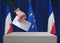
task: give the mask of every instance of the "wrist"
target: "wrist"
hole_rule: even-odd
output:
[[[14,12],[19,16],[20,16],[26,13],[22,12],[18,7]]]
[[[19,8],[16,8],[18,9],[14,10],[15,13],[19,11]]]

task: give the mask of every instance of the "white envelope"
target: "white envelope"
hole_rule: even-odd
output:
[[[19,22],[18,19],[20,17],[16,16],[13,21],[12,24],[13,24],[18,27],[26,31],[28,31],[30,27],[31,23],[30,22],[25,20],[24,22]]]

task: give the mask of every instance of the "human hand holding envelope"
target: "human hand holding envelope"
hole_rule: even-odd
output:
[[[19,17],[17,16],[16,16],[12,23],[13,24],[18,27],[26,31],[28,31],[30,27],[31,23],[30,22],[26,20],[22,22],[20,22],[18,21]]]

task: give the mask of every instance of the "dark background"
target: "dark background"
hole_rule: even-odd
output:
[[[4,0],[0,0],[0,43],[3,43],[3,38],[5,27],[5,20],[6,16],[5,13],[5,8],[6,6]],[[58,6],[56,5],[55,4],[56,8],[55,10],[53,6],[54,11],[53,9],[55,16],[54,14],[56,23],[56,29],[57,33],[56,34],[58,38],[57,39],[57,43],[59,43],[60,41],[60,0],[56,0],[58,1]],[[45,2],[43,1],[47,1],[47,0],[43,0],[42,4],[43,3]],[[15,15],[11,15],[13,16],[12,20],[15,16]],[[56,11],[56,9],[57,9],[57,10]],[[44,13],[44,12],[43,11],[43,13]],[[13,28],[14,28],[14,27],[13,26]],[[23,30],[22,29],[22,31],[23,31]]]

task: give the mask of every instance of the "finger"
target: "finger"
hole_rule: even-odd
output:
[[[17,20],[20,22],[22,22],[23,16],[22,16]]]
[[[24,14],[23,18],[26,20],[26,15]]]
[[[20,23],[22,21],[20,17],[18,20]]]
[[[24,19],[23,17],[22,22],[25,21],[25,17]]]
[[[23,17],[25,16],[21,16],[18,20],[19,22],[23,22],[25,18]]]
[[[20,22],[24,22],[22,21],[26,20],[26,15],[24,14],[21,16],[20,17],[18,20]]]
[[[24,18],[27,19],[26,15],[25,14]]]

